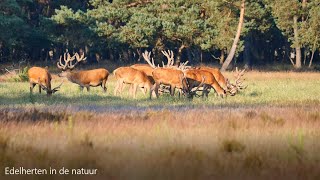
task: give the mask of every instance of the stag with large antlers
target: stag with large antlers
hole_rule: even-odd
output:
[[[149,56],[151,56],[151,52],[146,51],[142,54],[144,59],[149,65],[153,70],[152,71],[152,77],[155,83],[155,91],[157,98],[159,95],[159,91],[164,93],[165,89],[169,89],[171,97],[172,95],[173,97],[175,90],[175,88],[179,89],[181,92],[187,95],[189,94],[187,82],[182,71],[178,68],[177,67],[173,68],[174,61],[173,52],[171,51],[167,52],[163,51],[162,52],[167,58],[169,63],[165,64],[162,61],[163,67],[157,66],[155,65],[154,61],[155,60]],[[146,73],[147,74],[151,72],[150,68]],[[160,85],[162,85],[162,88],[160,88]],[[169,88],[165,88],[165,86],[167,87]]]
[[[189,84],[189,89],[195,88],[195,86],[197,90],[199,88],[199,84],[203,84],[202,95],[203,98],[204,94],[207,98],[208,96],[209,91],[212,87],[215,90],[220,97],[224,97],[226,96],[226,92],[219,84],[214,77],[210,72],[204,70],[194,69],[187,69],[185,72],[185,74],[188,80]]]
[[[67,77],[68,80],[79,85],[82,91],[85,86],[87,89],[87,91],[89,91],[90,87],[94,87],[101,86],[103,89],[105,93],[107,89],[106,87],[106,83],[108,79],[109,74],[108,70],[107,70],[103,68],[90,70],[74,72],[72,71],[77,64],[82,61],[83,61],[87,60],[83,53],[81,56],[77,53],[76,52],[74,56],[72,56],[68,53],[63,56],[64,58],[62,63],[62,56],[60,56],[60,59],[58,63],[57,62],[57,67],[63,71],[59,74],[59,77]]]
[[[232,95],[234,95],[240,91],[246,88],[248,86],[244,86],[243,84],[243,80],[240,79],[244,76],[245,72],[245,69],[241,70],[237,70],[239,69],[236,67],[236,71],[234,75],[235,79],[235,84],[233,84],[228,81],[227,82],[228,89],[230,89],[231,96]]]
[[[242,86],[242,82],[241,78],[244,74],[245,70],[239,71],[236,67],[236,74],[234,75],[236,79],[236,84],[231,84],[230,81],[226,78],[225,77],[218,68],[215,68],[203,66],[201,67],[198,68],[198,69],[207,71],[211,73],[213,73],[212,74],[222,88],[232,96],[234,96],[240,90],[245,88]]]
[[[33,67],[28,70],[28,74],[30,86],[30,93],[33,93],[33,89],[37,83],[39,86],[39,93],[41,93],[41,89],[45,90],[47,93],[47,95],[51,95],[56,92],[58,91],[62,84],[62,83],[58,86],[52,89],[51,88],[51,83],[52,77],[48,70],[45,68],[37,67]]]

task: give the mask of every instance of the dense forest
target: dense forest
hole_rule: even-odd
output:
[[[55,62],[61,54],[67,51],[85,53],[90,64],[105,61],[131,63],[142,61],[141,54],[146,50],[152,51],[154,56],[157,61],[161,60],[161,50],[170,49],[174,51],[178,62],[188,60],[191,65],[204,62],[220,64],[226,69],[230,63],[240,63],[249,67],[254,66],[286,64],[298,69],[306,67],[313,67],[320,63],[320,0],[196,0],[76,0],[0,0],[0,64],[17,63],[23,61],[31,63],[40,62]]]

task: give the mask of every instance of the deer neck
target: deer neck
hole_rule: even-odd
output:
[[[68,72],[67,77],[68,80],[74,83],[79,84],[79,76],[78,72]]]

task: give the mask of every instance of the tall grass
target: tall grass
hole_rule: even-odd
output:
[[[319,164],[320,156],[318,152],[320,148],[319,138],[320,118],[314,118],[313,114],[318,113],[319,106],[306,109],[302,107],[271,107],[249,108],[223,108],[219,109],[209,108],[196,109],[190,108],[184,111],[172,110],[156,110],[117,112],[96,113],[92,112],[67,112],[68,119],[53,122],[44,116],[35,123],[29,123],[27,115],[24,121],[17,121],[14,116],[8,121],[0,123],[0,169],[9,166],[19,167],[58,168],[83,168],[98,169],[98,176],[65,176],[69,179],[188,179],[318,179],[320,174]],[[264,115],[272,119],[283,119],[283,123],[265,122]],[[37,176],[38,179],[58,179],[62,176]],[[34,179],[36,176],[16,176],[17,179]],[[1,170],[0,179],[7,178]],[[21,112],[17,112],[17,117],[21,117]]]

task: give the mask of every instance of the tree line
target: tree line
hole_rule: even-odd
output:
[[[76,51],[85,54],[91,62],[98,62],[104,60],[125,63],[131,63],[142,60],[142,53],[146,50],[152,51],[156,61],[162,61],[161,50],[170,49],[175,52],[177,63],[188,60],[192,64],[207,62],[220,63],[223,69],[227,68],[230,63],[240,62],[248,66],[271,64],[289,64],[298,69],[305,67],[312,67],[313,62],[319,64],[320,36],[320,0],[220,0],[82,0],[0,0],[0,63],[27,61],[32,62],[40,61],[53,62],[65,51]]]

